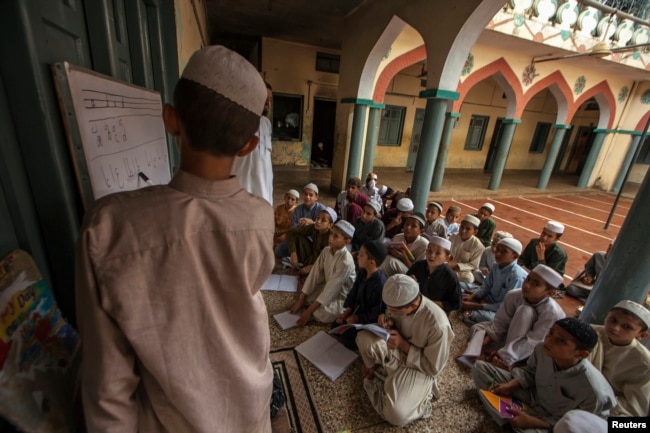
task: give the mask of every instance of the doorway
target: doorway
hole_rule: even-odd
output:
[[[574,141],[574,145],[569,156],[565,171],[568,174],[580,174],[583,168],[592,146],[595,135],[593,132],[594,128],[593,126],[580,126],[577,131],[576,137]]]
[[[406,170],[408,172],[413,172],[415,166],[420,142],[422,129],[424,120],[425,110],[426,109],[418,108],[416,110],[413,126],[409,151],[407,159]]]
[[[330,168],[332,164],[333,149],[335,134],[336,100],[319,98],[314,98],[314,108],[311,155],[311,168]]]
[[[498,117],[496,121],[491,140],[484,168],[484,173],[491,173],[495,159],[498,148],[500,144],[501,139],[503,132],[503,122],[504,118]]]

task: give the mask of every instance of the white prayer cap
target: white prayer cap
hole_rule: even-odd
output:
[[[292,195],[293,196],[297,199],[301,198],[300,197],[300,194],[294,189],[290,189],[287,193],[288,195]]]
[[[379,188],[378,192],[381,197],[383,197],[386,193],[388,191],[388,187],[387,185],[383,185]]]
[[[212,45],[196,51],[191,57],[183,71],[182,77],[200,84],[234,102],[256,115],[261,116],[268,96],[266,86],[262,78],[253,65],[240,55],[220,45]]]
[[[312,183],[308,183],[310,184],[305,185],[303,189],[303,191],[307,189],[309,189],[316,193],[317,194],[319,194],[319,190],[316,184]]]
[[[628,300],[622,300],[616,304],[613,308],[618,308],[623,309],[633,314],[645,323],[646,327],[650,328],[650,311],[643,306],[635,302]]]
[[[484,203],[481,207],[489,210],[491,214],[493,214],[495,210],[495,206],[493,204],[489,203]]]
[[[451,249],[451,242],[446,238],[441,237],[437,236],[433,235],[435,236],[430,236],[429,241],[430,244],[438,245],[446,250],[450,251]]]
[[[497,244],[502,240],[507,238],[511,238],[514,236],[510,233],[505,231],[496,231],[494,234],[495,244]]]
[[[476,216],[470,215],[466,215],[462,220],[474,225],[477,229],[481,221]]]
[[[562,224],[556,221],[549,221],[545,226],[546,229],[554,233],[559,234],[563,234],[564,232],[565,226]]]
[[[498,242],[498,245],[502,245],[512,250],[517,254],[520,255],[522,251],[523,248],[521,242],[511,237],[512,238],[505,238]]]
[[[409,198],[403,198],[398,201],[397,206],[398,211],[407,212],[413,211],[414,207],[414,205],[411,199]]]
[[[338,217],[336,211],[330,207],[326,207],[325,210],[330,216],[332,221],[332,223],[334,223],[336,222]]]
[[[416,299],[419,294],[419,284],[412,278],[404,274],[397,274],[387,279],[382,290],[382,298],[385,304],[391,307],[400,307],[408,305]]]
[[[563,282],[563,277],[557,272],[553,269],[546,265],[542,264],[539,264],[531,271],[538,275],[548,284],[554,288],[558,288]]]
[[[351,239],[353,236],[355,231],[355,227],[350,223],[344,220],[340,220],[335,224],[335,228],[336,227],[342,231],[345,235],[347,237]]]
[[[420,212],[416,212],[408,217],[408,219],[413,219],[417,220],[421,227],[423,229],[426,224],[426,222],[424,217]]]
[[[380,204],[373,200],[369,200],[365,205],[370,207],[374,210],[376,214],[379,214],[381,212],[381,208]]]
[[[438,202],[432,201],[434,202],[430,202],[428,206],[434,206],[439,209],[440,212],[444,211],[443,210],[443,205]]]

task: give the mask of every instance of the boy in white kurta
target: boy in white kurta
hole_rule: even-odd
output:
[[[482,254],[485,248],[481,242],[475,235],[477,232],[480,222],[478,218],[468,214],[461,222],[459,232],[450,236],[449,239],[452,243],[451,250],[452,260],[448,263],[451,268],[456,271],[457,275],[462,287],[466,287],[462,283],[471,283],[474,281],[473,270],[478,269],[479,262]]]
[[[357,334],[356,342],[363,361],[362,372],[364,379],[364,387],[375,410],[392,425],[403,426],[416,419],[429,417],[431,412],[431,398],[439,396],[436,380],[447,362],[449,351],[454,335],[446,313],[432,301],[420,294],[417,282],[409,276],[399,274],[389,278],[384,285],[382,298],[387,307],[388,316],[381,314],[377,323],[390,329],[391,337],[387,342],[369,331],[362,331]]]
[[[321,252],[313,266],[298,298],[291,309],[292,314],[299,313],[305,304],[309,305],[302,313],[297,325],[303,326],[313,317],[321,323],[332,323],[343,311],[343,305],[356,277],[354,261],[346,247],[351,241],[355,228],[347,221],[341,220],[330,230],[329,243]]]

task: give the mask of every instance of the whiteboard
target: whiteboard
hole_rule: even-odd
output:
[[[171,178],[170,161],[162,116],[162,105],[160,93],[128,83],[64,62],[52,65],[59,95],[59,100],[75,165],[75,169],[86,208],[96,199],[115,192],[134,190],[154,184],[167,184]]]

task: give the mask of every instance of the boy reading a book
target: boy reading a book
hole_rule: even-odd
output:
[[[354,236],[351,243],[351,248],[353,256],[356,256],[361,246],[368,241],[383,241],[385,234],[385,227],[379,216],[382,207],[374,201],[369,201],[363,208],[363,212],[360,217],[355,220],[353,224],[355,228]]]
[[[357,258],[358,262],[358,272],[354,284],[343,305],[344,311],[337,318],[332,327],[344,324],[361,324],[376,323],[379,315],[383,308],[381,296],[386,277],[379,267],[387,255],[386,248],[382,241],[375,240],[364,243],[359,251]],[[353,350],[357,348],[355,340],[357,332],[356,328],[351,328],[340,334],[341,342],[347,347]]]
[[[550,327],[558,320],[566,316],[561,306],[552,298],[562,281],[562,277],[546,265],[537,265],[526,278],[521,289],[515,289],[507,293],[503,302],[496,313],[494,321],[478,323],[472,327],[472,334],[485,329],[485,335],[482,345],[482,358],[501,368],[510,370],[513,365],[528,358],[532,353],[536,345],[542,342]]]
[[[429,241],[421,235],[425,222],[424,216],[421,213],[417,212],[412,215],[408,216],[404,224],[403,232],[394,236],[387,248],[389,254],[381,267],[382,270],[388,277],[399,273],[404,274],[417,261],[425,258],[426,250]]]
[[[563,318],[554,323],[543,341],[536,346],[526,365],[522,367],[516,367],[509,372],[484,361],[477,361],[472,370],[473,377],[477,390],[487,389],[498,395],[515,397],[532,408],[539,417],[512,408],[512,418],[502,418],[490,409],[490,414],[500,426],[509,422],[516,431],[529,433],[536,432],[548,432],[561,417],[570,410],[579,409],[604,417],[608,416],[609,411],[616,403],[616,398],[611,387],[605,378],[587,359],[598,340],[596,332],[590,325],[576,318]]]
[[[466,215],[460,225],[459,232],[450,236],[451,246],[451,259],[448,263],[451,268],[456,272],[462,288],[467,287],[474,281],[473,270],[478,268],[479,261],[485,247],[476,236],[477,231],[480,220],[476,217],[472,215]]]
[[[478,210],[476,215],[479,219],[480,223],[478,227],[477,237],[482,243],[486,247],[491,246],[492,239],[492,235],[496,227],[496,223],[491,217],[495,210],[495,206],[490,203],[484,203]]]
[[[461,307],[465,312],[470,313],[466,317],[470,324],[494,320],[495,315],[502,303],[506,294],[513,289],[521,287],[526,277],[526,272],[516,263],[522,248],[521,242],[513,238],[507,238],[500,241],[495,250],[495,262],[482,286],[463,299]]]
[[[442,371],[447,361],[450,346],[454,337],[449,321],[443,310],[430,300],[419,293],[419,286],[411,277],[404,275],[396,275],[387,279],[383,289],[382,298],[390,318],[381,313],[377,322],[383,326],[391,324],[390,337],[387,341],[368,331],[359,331],[356,340],[362,360],[362,374],[364,378],[364,387],[374,408],[385,420],[394,425],[403,426],[419,418],[428,418],[431,414],[431,398],[439,396],[436,378]]]
[[[335,321],[343,309],[345,299],[355,280],[355,268],[353,259],[346,247],[350,242],[354,232],[354,227],[348,222],[340,219],[331,230],[329,235],[328,246],[322,250],[308,276],[298,298],[291,309],[291,313],[297,314],[307,303],[308,307],[301,312],[297,325],[304,326],[313,317],[321,323],[331,323]]]
[[[287,234],[287,243],[290,253],[290,264],[295,269],[299,269],[300,274],[307,275],[321,252],[328,244],[330,230],[337,219],[336,212],[331,208],[327,207],[326,209],[319,212],[314,224],[293,227]]]
[[[442,203],[435,201],[429,203],[425,214],[426,222],[424,230],[424,233],[430,237],[433,236],[437,236],[447,238],[447,227],[444,222],[444,218],[441,218],[441,214],[443,210]]]
[[[446,237],[432,236],[427,247],[426,254],[426,259],[418,261],[405,273],[415,279],[418,283],[422,294],[433,301],[439,306],[448,314],[452,311],[460,309],[461,290],[456,274],[446,263],[450,257],[450,251],[451,243]]]

